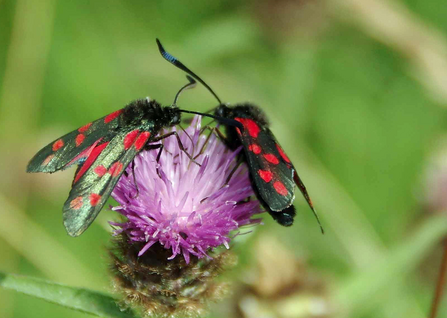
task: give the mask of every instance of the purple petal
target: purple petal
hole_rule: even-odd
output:
[[[209,138],[204,134],[200,134],[201,120],[200,116],[195,116],[190,126],[184,132],[180,130],[178,134],[187,152],[195,157],[200,166],[192,162],[184,152],[179,149],[176,138],[167,138],[163,140],[164,148],[157,166],[156,159],[159,149],[141,152],[134,160],[135,182],[131,166],[127,168],[128,176],[123,175],[112,193],[113,198],[120,204],[112,209],[125,217],[127,221],[123,223],[111,223],[116,229],[115,234],[125,232],[132,242],[147,242],[140,251],[139,256],[145,253],[153,244],[158,243],[172,251],[171,259],[180,254],[189,262],[191,254],[197,257],[208,257],[207,252],[220,245],[229,248],[229,242],[234,235],[230,234],[242,226],[259,224],[261,219],[252,219],[252,216],[261,212],[258,201],[244,202],[254,194],[250,182],[247,168],[244,163],[237,168],[229,182],[225,184],[229,176],[237,165],[237,156],[242,148],[240,147],[234,151],[229,150],[221,140],[214,135]],[[163,130],[161,135],[176,130],[174,126],[171,130]],[[135,181],[140,193],[135,198],[136,192]]]

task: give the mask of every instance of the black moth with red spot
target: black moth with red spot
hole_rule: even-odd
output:
[[[224,125],[226,129],[226,142],[229,147],[234,149],[241,145],[244,147],[244,156],[249,168],[252,184],[258,199],[271,216],[280,224],[284,226],[291,226],[296,214],[294,206],[292,205],[295,197],[294,192],[295,184],[298,186],[307,202],[314,213],[320,225],[321,231],[323,232],[320,222],[306,189],[295,168],[285,153],[268,127],[268,122],[266,117],[259,107],[247,103],[231,107],[221,104],[216,108],[214,113],[217,117],[217,121]],[[241,132],[239,128],[219,120],[219,118],[229,119],[233,119],[242,124],[244,128]]]
[[[180,109],[175,106],[169,106],[163,107],[154,100],[145,99],[132,102],[124,108],[85,125],[57,139],[39,151],[31,160],[27,167],[27,172],[40,172],[51,173],[65,169],[74,164],[80,165],[77,169],[69,196],[64,205],[63,210],[64,224],[69,235],[78,236],[86,230],[96,217],[106,202],[116,184],[128,165],[141,150],[148,147],[159,148],[159,145],[147,145],[170,135],[156,136],[162,128],[176,125],[180,123]]]
[[[219,106],[214,111],[214,117],[218,122],[226,127],[227,136],[222,139],[232,150],[242,145],[244,149],[243,157],[248,164],[252,185],[258,199],[271,216],[280,224],[284,226],[292,226],[296,213],[292,204],[295,197],[294,190],[296,184],[302,193],[313,212],[320,226],[322,233],[324,232],[311,200],[304,185],[291,162],[268,127],[268,122],[264,114],[259,107],[246,103],[231,107],[224,105],[214,91],[198,76],[182,63],[165,51],[159,42],[157,42],[161,53],[164,58],[175,66],[187,73],[205,86],[219,102]],[[201,115],[213,117],[207,114]]]
[[[65,169],[74,164],[78,166],[69,196],[63,207],[63,221],[69,235],[78,236],[84,232],[94,220],[103,207],[126,168],[141,150],[160,149],[157,159],[159,159],[163,147],[161,143],[153,144],[169,136],[175,135],[180,147],[193,162],[196,162],[184,149],[178,136],[175,131],[162,135],[158,135],[162,129],[180,124],[181,112],[197,114],[196,112],[179,109],[176,105],[176,101],[183,90],[194,87],[196,83],[194,79],[187,76],[189,83],[181,88],[176,95],[172,106],[163,107],[154,100],[147,98],[129,103],[126,107],[85,125],[57,139],[42,149],[32,158],[27,167],[27,172],[40,172],[51,173]],[[174,57],[165,51],[158,39],[156,41],[162,57],[177,61]],[[202,114],[212,117],[212,115]]]

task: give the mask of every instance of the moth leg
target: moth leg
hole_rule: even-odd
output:
[[[199,135],[203,134],[205,130],[209,129],[210,131],[211,129],[212,128],[208,125],[207,125],[203,127],[199,130]]]
[[[236,171],[241,165],[244,161],[244,157],[242,156],[238,156],[237,162],[235,166],[230,173],[225,182],[223,186],[221,187],[228,185],[232,177]]]
[[[224,134],[220,131],[219,127],[211,127],[210,125],[206,125],[208,126],[204,126],[200,131],[200,135],[201,134],[207,129],[211,131],[211,133],[215,133],[217,137],[221,139],[224,143],[225,142],[228,140]]]
[[[152,144],[146,145],[145,150],[152,150],[159,149],[156,159],[157,165],[156,171],[158,176],[161,178],[161,173],[160,175],[158,164],[160,160],[162,152],[164,148],[164,146],[161,142],[160,144]]]
[[[202,128],[200,129],[199,134],[202,134],[205,130],[209,129],[209,130],[213,129],[211,127],[211,123],[212,125],[215,121],[215,119],[214,119]],[[217,127],[213,127],[216,128],[217,130]]]
[[[222,186],[222,188],[226,186],[229,182],[231,179],[233,175],[240,166],[244,161],[243,157],[239,156],[238,158],[238,162],[237,163],[230,173],[225,182]],[[208,197],[205,197],[199,202],[202,203],[209,198]],[[242,202],[245,203],[250,202],[250,197],[246,200],[248,201]]]
[[[160,149],[157,155],[156,159],[157,165],[156,169],[157,175],[161,178],[162,178],[160,173],[159,170],[159,163],[161,156],[163,148],[164,150],[164,145],[160,143],[158,148]]]
[[[180,150],[184,152],[192,162],[193,162],[199,166],[201,166],[186,150],[182,143],[178,134],[175,130],[171,132],[161,136],[159,136],[153,139],[152,142],[160,141],[161,140],[171,136],[174,135],[176,136],[177,140]]]
[[[237,160],[237,163],[230,173],[224,185],[225,186],[229,184],[229,182],[236,171],[245,160],[244,155],[244,154],[239,153]],[[228,140],[224,135],[218,128],[219,127],[214,127],[213,131],[226,145],[228,141]]]
[[[181,124],[178,125],[180,128],[186,135],[191,142],[192,148],[192,154],[196,153],[195,152],[195,145],[192,138],[181,125]],[[195,157],[194,158],[195,160]]]
[[[201,135],[206,129],[210,130],[210,134],[208,135],[206,140],[198,154],[193,158],[195,159],[199,157],[199,156],[203,154],[205,147],[209,141],[209,138],[210,140],[212,134],[214,134],[219,138],[225,143],[226,138],[223,134],[219,129],[218,127],[212,127],[208,125],[199,130]]]
[[[228,139],[225,136],[219,129],[218,127],[214,127],[214,131],[219,138],[225,143],[226,143]]]
[[[216,127],[210,127],[208,125],[201,129],[200,134],[200,135],[206,130],[204,129],[209,129],[211,132],[207,137],[199,152],[194,158],[195,159],[199,157],[199,156],[203,154],[205,148],[208,143],[215,128]]]
[[[158,144],[154,145],[152,144],[148,144],[142,149],[147,150],[160,149],[159,153],[157,155],[157,164],[159,161],[161,153],[161,148],[162,150],[163,146],[162,144]],[[135,161],[132,161],[132,172],[134,184],[136,189],[137,193],[134,197],[131,197],[134,199],[138,197],[139,195],[139,190],[138,185],[136,181],[135,170]],[[158,166],[157,169],[157,174],[160,176],[158,169]]]
[[[132,161],[132,172],[134,184],[137,192],[135,196],[131,198],[133,199],[137,198],[139,195],[139,190],[138,185],[136,181],[135,170],[135,161]]]

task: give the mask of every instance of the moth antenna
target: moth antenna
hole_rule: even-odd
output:
[[[192,111],[187,110],[179,109],[180,112],[194,114],[212,118],[215,119],[216,119],[221,123],[228,125],[234,126],[242,130],[244,129],[243,125],[239,122],[233,119],[229,118],[221,117],[205,113],[200,112]]]
[[[157,45],[162,56],[162,57],[175,66],[180,69],[184,71],[190,75],[206,87],[212,94],[217,100],[219,104],[223,104],[219,98],[216,93],[212,90],[210,86],[207,84],[197,75],[188,68],[176,58],[166,51],[162,45],[158,38],[156,40]]]
[[[304,185],[304,184],[298,175],[298,174],[295,170],[294,172],[293,178],[294,180],[296,185],[297,185],[308,204],[312,211],[320,227],[321,233],[324,234],[324,230],[319,218],[319,217],[315,209],[305,186]]]
[[[318,215],[315,209],[312,207],[311,209],[319,225],[321,233],[324,234],[325,234],[325,232],[321,223]]]
[[[188,78],[189,83],[183,86],[177,93],[172,104],[172,106],[177,106],[177,101],[180,95],[184,90],[188,89],[193,88],[196,86],[197,82],[191,77],[187,75],[186,74],[187,80]]]

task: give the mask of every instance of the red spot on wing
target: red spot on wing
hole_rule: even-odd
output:
[[[81,167],[75,177],[74,182],[75,184],[82,176],[91,166],[95,161],[100,154],[105,148],[108,144],[108,142],[102,144],[97,146],[93,149],[92,150],[86,160]]]
[[[139,132],[139,130],[137,129],[127,133],[127,135],[125,137],[123,142],[125,150],[129,149],[132,146],[136,139]]]
[[[135,142],[135,148],[138,150],[140,150],[145,144],[149,138],[151,134],[149,133],[151,132],[142,132],[138,137]]]
[[[276,146],[280,155],[284,161],[288,162],[286,163],[291,163],[290,159],[287,156],[284,152],[282,148],[277,144],[276,145]]]
[[[102,165],[98,165],[98,166],[94,168],[94,172],[100,177],[102,177],[107,171],[107,169]]]
[[[101,140],[103,138],[100,138],[88,148],[83,151],[79,154],[66,165],[67,166],[69,166],[74,163],[79,161],[79,160],[83,158],[87,158],[95,147]]]
[[[279,160],[275,155],[271,154],[264,154],[263,157],[269,162],[276,165],[279,164]]]
[[[110,173],[112,177],[117,177],[121,172],[123,168],[123,164],[121,162],[117,161],[110,167],[108,172]]]
[[[95,206],[99,203],[101,199],[101,195],[95,193],[91,193],[89,197],[90,203],[91,206]]]
[[[56,155],[52,154],[50,155],[42,162],[42,166],[45,166],[49,164],[50,162],[55,156]]]
[[[255,154],[260,154],[262,149],[261,148],[259,145],[255,144],[251,144],[250,146],[249,144],[249,150],[253,152]]]
[[[81,145],[85,138],[85,135],[81,134],[78,134],[75,140],[76,146],[77,146]]]
[[[258,173],[261,178],[267,183],[271,181],[273,177],[273,173],[271,171],[267,170],[258,170]]]
[[[92,124],[93,123],[89,123],[79,128],[78,131],[81,133],[83,133],[89,129]]]
[[[122,109],[117,111],[116,111],[106,116],[104,120],[104,124],[105,122],[106,124],[112,121],[118,117],[122,112],[123,111]]]
[[[248,130],[248,131],[250,135],[251,136],[255,138],[257,137],[260,131],[260,128],[258,124],[252,120],[251,119],[247,119],[245,125]]]
[[[283,196],[286,196],[288,193],[288,191],[285,186],[281,181],[278,181],[274,182],[273,186],[277,193]]]
[[[61,139],[58,140],[53,143],[52,149],[53,151],[57,151],[59,149],[64,146],[64,141]]]
[[[83,199],[80,195],[79,197],[77,197],[70,202],[70,208],[72,209],[77,210],[81,208],[83,204]]]
[[[249,118],[235,118],[235,120],[240,122],[248,132],[251,137],[256,138],[257,138],[259,133],[261,130],[258,124],[253,120]],[[240,135],[240,130],[239,133]]]
[[[235,120],[241,123],[244,127],[245,129],[244,121],[245,123],[245,119],[244,118],[240,118],[238,117],[236,118],[235,119]],[[236,126],[236,130],[239,135],[241,135],[242,134],[239,128],[237,127]]]

